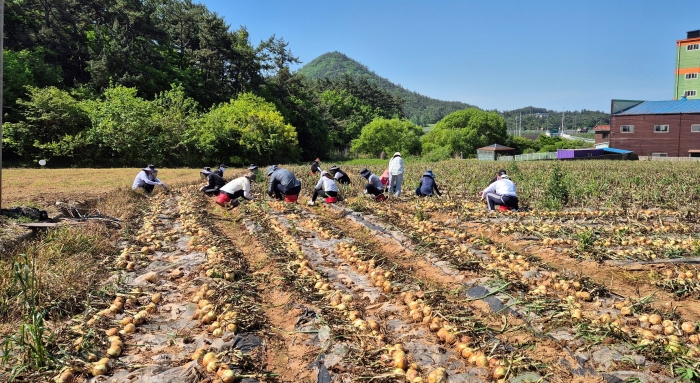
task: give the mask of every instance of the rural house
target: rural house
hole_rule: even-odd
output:
[[[611,107],[609,146],[632,151],[641,156],[700,157],[700,99],[696,100],[681,99],[666,101],[646,101],[612,100]]]
[[[596,147],[607,147],[609,143],[610,125],[596,125],[593,129],[595,136],[595,140],[594,142]]]

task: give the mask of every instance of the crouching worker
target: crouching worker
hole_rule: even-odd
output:
[[[431,170],[426,170],[425,174],[422,177],[419,185],[416,191],[416,195],[420,197],[427,196],[433,197],[433,191],[439,196],[441,196],[441,192],[440,192],[436,183],[434,179],[434,175]]]
[[[239,198],[243,197],[247,200],[254,200],[254,197],[250,194],[251,186],[251,182],[255,182],[256,178],[255,174],[249,171],[245,176],[237,178],[229,182],[219,189],[219,196],[215,202],[221,206],[225,206],[230,200],[231,204],[231,207],[234,208],[240,205]]]
[[[207,184],[201,187],[199,190],[210,196],[218,195],[221,188],[226,185],[226,181],[221,177],[217,171],[211,171],[210,167],[205,167],[200,173],[201,177],[207,180]]]
[[[486,200],[489,211],[494,211],[496,205],[504,206],[508,209],[518,210],[518,198],[516,194],[516,184],[510,180],[508,175],[504,174],[499,176],[497,181],[491,184],[481,192],[479,193],[482,200]]]
[[[282,200],[284,196],[288,196],[288,200],[291,202],[295,202],[301,190],[301,182],[296,178],[292,172],[286,169],[280,168],[275,164],[267,169],[267,176],[270,178],[267,193],[270,197],[274,194],[276,199]]]
[[[371,173],[371,171],[365,168],[360,172],[361,176],[365,178],[369,182],[365,186],[364,194],[370,194],[374,200],[380,201],[386,198],[383,193],[384,193],[384,186],[380,179],[377,175]]]
[[[135,190],[142,187],[149,196],[152,193],[156,185],[160,185],[167,191],[169,190],[167,186],[161,181],[156,177],[157,171],[152,164],[142,169],[136,176],[132,185],[132,189]]]
[[[338,167],[339,166],[333,165],[329,170],[336,182],[343,185],[348,185],[352,182],[351,181],[348,175]]]
[[[325,171],[321,171],[321,177],[315,187],[315,189],[311,199],[308,203],[308,205],[313,206],[318,196],[325,198],[334,198],[337,202],[338,194],[338,188],[336,183],[331,174]]]

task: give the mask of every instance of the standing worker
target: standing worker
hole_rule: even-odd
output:
[[[143,188],[148,196],[150,195],[156,185],[160,185],[167,191],[169,190],[167,186],[155,176],[158,171],[154,167],[154,165],[149,165],[146,167],[141,169],[141,171],[136,176],[132,185],[132,189],[135,190],[139,188]]]
[[[233,208],[237,207],[240,203],[239,198],[243,197],[247,200],[254,200],[254,197],[250,194],[251,186],[251,182],[255,182],[257,176],[253,173],[249,172],[245,176],[234,179],[222,187],[221,187],[219,196],[215,202],[221,206],[225,206],[226,203],[230,201]]]
[[[292,172],[286,169],[280,168],[276,165],[272,165],[267,170],[267,176],[270,178],[267,193],[270,196],[275,195],[276,199],[283,200],[283,196],[290,196],[293,201],[289,202],[294,202],[301,190],[301,182],[296,178]]]
[[[314,162],[311,165],[311,173],[314,175],[316,175],[316,173],[321,171],[320,164],[320,159],[318,158],[316,158]]]
[[[344,184],[342,185],[347,185],[351,183],[351,181],[347,173],[343,172],[338,166],[334,165],[329,170],[329,171],[333,176],[337,183]]]
[[[489,211],[493,212],[496,205],[505,206],[507,211],[508,209],[518,210],[518,198],[516,192],[516,185],[509,178],[508,174],[504,174],[499,176],[497,181],[491,184],[481,192],[479,194],[482,200],[486,200]]]
[[[338,188],[336,183],[331,174],[325,171],[321,171],[321,176],[318,182],[315,187],[314,192],[311,199],[308,203],[309,207],[315,205],[316,200],[319,195],[324,198],[329,198],[329,197],[337,199],[338,195]]]
[[[369,182],[365,186],[364,194],[370,194],[375,201],[380,201],[386,198],[383,193],[384,193],[384,187],[381,182],[381,181],[377,175],[371,173],[371,171],[365,168],[360,172],[361,176],[365,178]]]
[[[400,152],[395,152],[393,156],[389,163],[389,192],[394,193],[396,197],[400,196],[403,176],[404,170],[404,162],[401,156]]]
[[[218,195],[221,188],[226,185],[226,181],[222,177],[217,171],[213,171],[208,167],[204,167],[200,172],[202,178],[207,180],[207,183],[200,188],[199,190],[210,196]]]
[[[434,175],[431,170],[426,170],[425,174],[422,177],[419,185],[416,191],[416,195],[420,197],[424,196],[428,196],[433,197],[433,190],[439,196],[441,196],[441,192],[440,192],[436,183],[434,179]]]

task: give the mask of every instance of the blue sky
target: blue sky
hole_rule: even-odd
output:
[[[245,25],[254,45],[273,35],[286,40],[293,54],[306,63],[326,52],[338,51],[360,62],[379,75],[410,90],[438,99],[462,101],[486,109],[508,110],[528,106],[534,106],[557,110],[598,110],[609,112],[610,99],[668,100],[673,98],[675,42],[686,37],[686,32],[700,29],[700,0],[657,0],[507,1],[435,0],[431,1],[397,0],[308,1],[296,0],[203,0],[208,8],[222,16],[233,30]]]

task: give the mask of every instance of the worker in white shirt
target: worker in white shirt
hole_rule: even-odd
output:
[[[132,189],[135,190],[139,188],[143,188],[148,196],[150,195],[154,189],[155,185],[160,185],[167,191],[169,190],[167,186],[161,181],[156,177],[157,171],[154,167],[154,165],[149,165],[146,167],[141,169],[141,171],[136,176],[132,185]]]
[[[313,206],[318,196],[325,198],[331,197],[338,198],[338,187],[333,177],[330,173],[325,171],[321,171],[321,176],[318,182],[315,187],[314,192],[311,199],[308,203],[308,205]]]
[[[504,206],[510,209],[517,210],[518,208],[518,198],[516,192],[516,186],[514,182],[510,180],[508,174],[498,175],[498,180],[494,182],[487,187],[480,193],[481,199],[486,201],[488,206],[489,211],[494,211],[496,205]]]
[[[230,200],[232,208],[234,208],[240,205],[239,198],[243,197],[247,200],[254,200],[254,197],[250,194],[251,186],[250,182],[255,182],[256,178],[255,174],[249,171],[245,176],[234,179],[219,189],[219,196],[215,202],[221,206],[225,206]]]
[[[389,194],[394,193],[396,197],[400,196],[403,177],[404,169],[404,161],[401,156],[400,152],[396,152],[393,156],[389,163]]]

